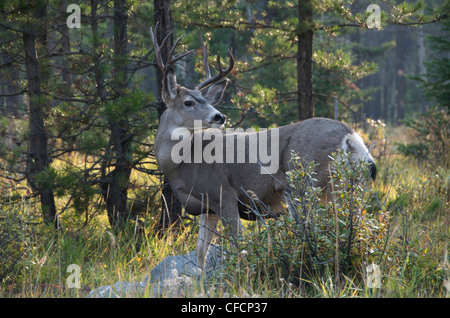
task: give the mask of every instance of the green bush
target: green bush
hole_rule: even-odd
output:
[[[293,190],[286,200],[288,206],[286,213],[274,219],[262,220],[259,230],[250,232],[238,242],[239,250],[231,254],[229,268],[235,279],[249,279],[255,283],[272,283],[281,288],[286,284],[298,285],[302,282],[310,282],[326,273],[337,279],[343,274],[349,277],[362,276],[361,265],[379,261],[384,251],[388,227],[389,213],[382,210],[372,213],[368,212],[371,193],[368,189],[368,166],[364,163],[353,163],[344,152],[334,154],[331,162],[332,200],[324,207],[320,202],[320,189],[312,186],[315,164],[301,159],[296,154],[292,154],[293,169],[287,173],[288,180]]]
[[[412,157],[419,161],[424,163],[426,167],[441,175],[450,168],[450,153],[449,149],[450,137],[450,115],[449,108],[445,107],[433,107],[417,119],[413,119],[405,120],[405,124],[410,128],[410,133],[415,141],[407,144],[397,144],[399,151],[406,156]]]

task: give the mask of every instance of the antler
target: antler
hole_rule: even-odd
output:
[[[204,42],[201,32],[199,30],[200,39],[202,47],[203,62],[206,75],[206,80],[195,87],[199,90],[213,83],[218,81],[224,77],[231,72],[234,66],[234,58],[232,54],[230,49],[228,49],[229,59],[229,64],[226,69],[222,69],[220,59],[220,55],[218,52],[217,58],[217,62],[219,73],[212,78],[210,70],[208,63],[208,51],[207,46]]]
[[[157,36],[159,22],[156,22],[154,33],[150,26],[150,33],[155,52],[156,61],[162,73],[165,74],[169,66],[174,64],[174,63],[182,58],[187,55],[193,52],[195,50],[190,50],[176,57],[173,56],[174,51],[178,43],[182,36],[178,37],[174,44],[170,50],[168,57],[168,61],[164,64],[161,53],[161,49],[164,45],[166,41],[173,32],[173,31],[169,32],[163,40],[161,44],[162,45],[158,45]]]

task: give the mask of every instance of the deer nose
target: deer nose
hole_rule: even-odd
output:
[[[226,116],[221,113],[218,113],[214,115],[213,120],[218,123],[221,124],[223,124],[225,122]]]

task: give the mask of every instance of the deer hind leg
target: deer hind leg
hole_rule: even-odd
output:
[[[225,230],[231,237],[236,238],[242,234],[242,225],[240,219],[239,214],[235,217],[227,217],[225,216],[221,218],[221,221],[223,225]]]
[[[220,213],[219,213],[221,221],[224,227],[226,235],[230,235],[232,238],[236,238],[241,235],[242,231],[242,225],[240,219],[239,208],[238,210],[237,194],[233,191],[227,192],[229,191],[224,191],[223,195],[223,199],[221,199],[221,205],[219,209]]]
[[[217,214],[213,213],[206,213],[200,215],[200,228],[197,243],[196,250],[197,264],[200,268],[205,269],[206,259],[207,253],[211,242],[214,237],[217,230],[217,226],[219,218]]]

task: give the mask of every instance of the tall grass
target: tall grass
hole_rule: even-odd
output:
[[[19,252],[14,255],[21,260],[14,269],[4,276],[0,286],[0,297],[86,297],[91,290],[104,285],[111,285],[119,281],[140,282],[148,274],[152,268],[169,255],[186,253],[194,248],[195,240],[189,233],[190,228],[183,228],[167,232],[157,237],[152,224],[138,235],[135,231],[135,227],[131,226],[120,233],[114,233],[110,230],[106,216],[98,218],[85,227],[74,225],[70,228],[62,227],[58,230],[39,224],[27,224],[34,229],[26,233],[21,238],[24,243],[15,244],[10,242],[8,250],[15,249]],[[71,273],[66,271],[70,264],[75,264],[80,267],[81,281],[80,288],[67,288],[67,280]],[[7,218],[11,217],[15,212],[2,207],[2,217]],[[27,245],[27,249],[19,250],[22,244]],[[26,214],[33,211],[23,210]],[[22,222],[29,222],[24,218]],[[71,217],[68,213],[66,218]]]
[[[354,222],[352,246],[348,259],[349,207],[345,207],[346,194],[342,192],[342,203],[332,202],[328,210],[313,200],[305,201],[306,211],[297,205],[298,218],[303,221],[304,212],[314,213],[315,223],[302,228],[291,213],[280,218],[254,222],[244,222],[245,234],[238,242],[219,237],[218,242],[227,252],[225,268],[210,281],[194,283],[182,296],[199,297],[440,297],[448,297],[446,286],[449,280],[448,243],[450,232],[448,189],[449,183],[442,183],[442,178],[448,181],[449,175],[434,176],[413,160],[398,154],[393,149],[379,158],[377,164],[379,172],[377,182],[362,190],[364,195],[353,207],[358,222]],[[169,255],[185,254],[194,249],[197,237],[197,225],[186,221],[178,228],[157,235],[155,221],[158,211],[148,211],[143,219],[145,227],[139,232],[134,222],[122,233],[112,233],[105,214],[95,215],[87,224],[70,211],[66,211],[61,218],[62,227],[58,230],[46,227],[42,223],[33,198],[18,199],[5,193],[0,205],[0,297],[86,297],[92,289],[121,281],[140,282],[149,274],[152,268]],[[366,269],[372,261],[380,266],[381,288],[369,288]],[[70,274],[66,270],[71,263],[80,266],[81,280],[80,288],[67,288],[67,280]],[[314,244],[308,244],[305,234],[316,240]],[[155,296],[150,289],[143,296]]]

